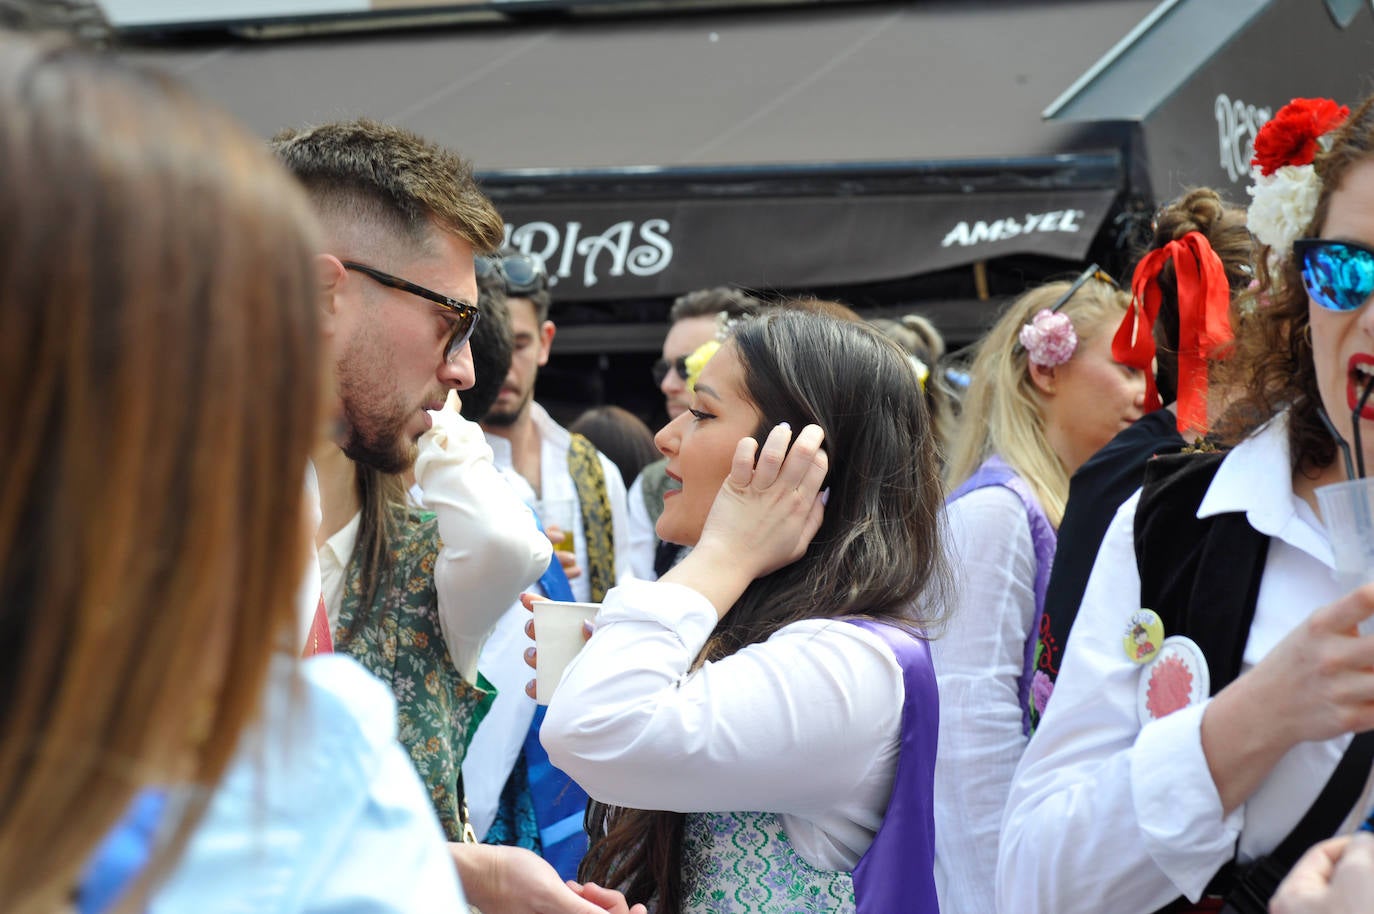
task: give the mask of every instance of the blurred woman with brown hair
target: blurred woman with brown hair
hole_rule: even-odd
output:
[[[162,80],[56,44],[22,43],[12,38],[0,42],[0,203],[8,225],[0,256],[0,419],[8,438],[0,457],[0,738],[0,896],[9,912],[60,911],[72,897],[88,854],[141,790],[180,784],[208,788],[218,782],[259,704],[275,649],[294,654],[297,638],[294,600],[310,544],[302,491],[308,450],[320,420],[322,364],[311,257],[317,244],[311,215],[299,192],[251,137]],[[160,850],[152,873],[165,872],[203,807],[203,792],[171,810],[172,840]]]
[[[7,912],[339,910],[418,912],[463,910],[457,867],[482,876],[502,902],[490,912],[625,910],[614,893],[570,889],[538,859],[496,858],[446,843],[415,769],[396,739],[397,709],[386,689],[349,658],[322,655],[301,663],[298,600],[317,519],[306,503],[307,454],[323,431],[318,227],[301,192],[254,138],[162,77],[62,44],[0,40],[0,203],[11,223],[0,246],[0,420],[11,433],[0,453],[0,744],[0,902]]]

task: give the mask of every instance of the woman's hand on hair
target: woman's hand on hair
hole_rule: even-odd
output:
[[[696,547],[660,580],[687,585],[706,596],[723,616],[752,581],[802,558],[822,523],[826,496],[819,491],[828,471],[828,458],[822,447],[824,435],[819,426],[809,424],[793,439],[789,426],[779,425],[770,432],[761,450],[753,438],[741,439],[734,456],[731,470],[713,504]]]
[[[1201,729],[1202,746],[1224,809],[1228,814],[1244,802],[1268,776],[1281,757],[1294,746],[1304,741],[1323,741],[1374,728],[1374,635],[1360,636],[1357,625],[1374,614],[1374,585],[1366,585],[1311,613],[1251,670],[1216,695],[1204,713]]]

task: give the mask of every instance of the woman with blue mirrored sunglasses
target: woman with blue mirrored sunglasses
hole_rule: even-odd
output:
[[[1374,635],[1359,634],[1374,614],[1374,590],[1334,576],[1335,548],[1316,491],[1360,473],[1342,458],[1341,447],[1374,458],[1374,240],[1374,98],[1351,112],[1327,100],[1301,99],[1287,105],[1255,137],[1256,171],[1247,227],[1260,243],[1254,308],[1236,322],[1236,346],[1224,368],[1236,394],[1217,430],[1228,451],[1153,460],[1144,492],[1121,507],[1102,541],[1045,716],[1018,764],[998,832],[997,907],[1035,914],[1146,913],[1159,910],[1266,910],[1276,881],[1295,861],[1287,837],[1312,808],[1331,834],[1362,800],[1370,739],[1354,735],[1374,729]],[[1147,660],[1132,650],[1127,621],[1144,605],[1162,625],[1159,653]],[[1357,786],[1316,799],[1350,747]],[[1176,700],[1160,703],[1173,681]]]
[[[1304,238],[1293,243],[1293,256],[1301,272],[1304,287],[1314,303],[1333,311],[1352,311],[1364,304],[1374,293],[1374,249],[1355,242],[1315,238]]]

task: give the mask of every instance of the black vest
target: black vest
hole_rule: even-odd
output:
[[[1239,677],[1269,546],[1269,538],[1251,528],[1243,512],[1230,512],[1199,519],[1196,513],[1225,453],[1182,454],[1157,457],[1148,463],[1134,526],[1135,548],[1141,583],[1141,603],[1161,616],[1165,632],[1185,635],[1198,644],[1208,661],[1211,692],[1212,696]],[[1245,866],[1229,861],[1207,886],[1207,894],[1225,897],[1224,914],[1266,914],[1269,898],[1300,855],[1312,845],[1336,832],[1361,792],[1374,755],[1374,732],[1357,736],[1308,813],[1270,854]],[[1190,903],[1182,896],[1156,914],[1185,909]]]

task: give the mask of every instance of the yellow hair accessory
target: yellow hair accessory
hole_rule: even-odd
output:
[[[908,355],[908,359],[912,366],[918,381],[919,387],[924,391],[931,372],[929,367],[920,359],[912,355]]]
[[[721,347],[721,343],[716,340],[710,340],[699,347],[686,358],[687,375],[686,380],[688,389],[694,389],[701,372],[707,363]]]

